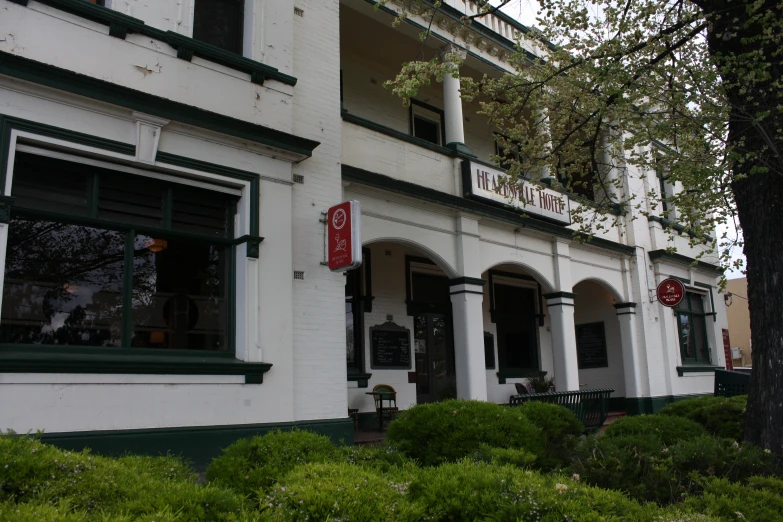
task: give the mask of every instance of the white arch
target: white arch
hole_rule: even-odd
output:
[[[529,275],[535,279],[541,286],[543,293],[550,293],[555,291],[554,286],[541,272],[530,266],[516,261],[503,261],[505,262],[496,263],[484,271],[487,272],[501,266],[513,266],[521,268]]]
[[[616,302],[617,303],[623,303],[624,301],[621,293],[611,284],[604,279],[599,277],[587,277],[573,284],[572,291],[576,288],[576,286],[584,282],[592,282],[597,284],[608,290]]]
[[[397,237],[381,237],[375,238],[364,243],[363,246],[368,246],[377,243],[391,243],[404,245],[418,250],[432,261],[446,274],[450,280],[459,276],[454,267],[433,250],[421,244],[411,240]]]

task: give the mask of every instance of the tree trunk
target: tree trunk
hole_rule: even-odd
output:
[[[745,439],[776,454],[780,469],[783,463],[783,254],[783,160],[777,151],[783,152],[783,141],[780,133],[783,123],[779,109],[779,89],[774,85],[781,79],[781,57],[775,55],[777,45],[758,37],[771,26],[770,21],[749,21],[746,6],[752,3],[748,0],[740,1],[717,0],[700,4],[711,21],[708,37],[711,55],[718,60],[731,108],[728,140],[730,149],[737,152],[742,161],[734,160],[732,188],[744,238],[752,341],[752,369],[751,387],[745,418]],[[761,68],[751,55],[752,51],[760,52],[769,68],[771,78],[753,81],[739,75],[739,70],[758,72]],[[780,19],[781,9],[777,2],[767,0],[762,8],[774,16],[773,23]],[[729,68],[721,65],[723,57],[734,54],[738,58]],[[771,116],[759,120],[756,116],[761,110],[771,110]]]

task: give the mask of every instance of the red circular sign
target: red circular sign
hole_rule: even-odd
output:
[[[669,278],[662,281],[657,288],[657,295],[659,302],[665,306],[672,307],[676,306],[681,303],[685,295],[685,287],[678,279]]]

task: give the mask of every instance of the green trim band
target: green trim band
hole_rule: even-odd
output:
[[[316,420],[270,423],[205,426],[191,426],[160,428],[68,432],[43,433],[41,441],[69,450],[79,450],[90,447],[95,453],[104,455],[143,454],[155,456],[169,454],[181,456],[190,461],[197,470],[204,470],[213,459],[221,454],[223,449],[239,439],[263,435],[274,430],[281,430],[285,431],[297,429],[310,431],[327,436],[336,444],[354,445],[353,419],[348,418],[336,418]]]
[[[465,285],[484,286],[486,283],[486,281],[480,278],[466,277],[458,277],[449,280],[449,286]]]
[[[155,355],[143,350],[125,349],[104,349],[86,350],[57,347],[46,347],[19,345],[0,345],[0,368],[6,373],[67,373],[90,374],[215,375],[244,375],[247,383],[262,383],[264,374],[271,369],[272,364],[243,362],[233,358],[230,354],[211,354],[199,353]]]
[[[342,179],[421,200],[512,224],[520,228],[527,228],[565,238],[572,239],[577,235],[574,231],[548,222],[533,216],[520,213],[473,200],[464,198],[441,192],[436,190],[343,164],[342,169]],[[634,254],[636,248],[593,236],[586,244],[630,256]]]
[[[682,377],[686,373],[714,373],[716,369],[725,369],[721,366],[705,365],[684,365],[682,366],[677,366],[677,370],[678,376]]]
[[[357,388],[367,388],[369,380],[372,376],[372,373],[368,373],[352,372],[349,371],[347,375],[347,381],[352,381],[357,382]]]
[[[0,74],[20,79],[141,112],[180,122],[211,131],[216,132],[290,152],[304,158],[312,156],[312,151],[321,143],[288,133],[170,100],[123,86],[70,71],[64,69],[0,51]],[[79,0],[73,0],[88,5],[93,5]],[[132,154],[136,154],[134,145]]]
[[[575,299],[578,295],[575,293],[561,291],[559,292],[555,292],[551,293],[543,294],[543,298],[547,300],[560,298]]]
[[[671,253],[664,249],[650,251],[648,255],[651,261],[656,262],[664,261],[689,267],[693,267],[715,273],[717,276],[723,274],[723,269],[718,266],[704,262],[679,254]]]
[[[693,230],[682,225],[671,221],[671,220],[657,216],[647,216],[648,221],[655,222],[661,224],[664,229],[671,229],[675,231],[679,234],[687,233],[692,238],[699,237]],[[703,234],[700,236],[704,244],[705,243],[715,242],[715,238],[707,234]]]
[[[104,25],[108,26],[110,36],[125,39],[128,32],[135,33],[164,42],[178,51],[177,57],[189,60],[194,56],[249,74],[253,83],[263,84],[265,79],[275,80],[293,87],[298,82],[295,77],[282,73],[278,69],[172,31],[163,31],[146,25],[144,21],[96,4],[79,0],[35,0],[46,5]],[[26,6],[28,1],[24,0],[24,3],[16,2]]]
[[[624,303],[617,303],[613,305],[615,309],[620,310],[620,309],[631,308],[635,308],[637,307],[637,303],[633,302],[626,302]]]
[[[658,412],[667,405],[683,400],[705,396],[711,396],[713,393],[707,393],[703,394],[677,395],[672,395],[652,397],[641,397],[637,398],[625,397],[625,410],[628,415],[653,414]]]

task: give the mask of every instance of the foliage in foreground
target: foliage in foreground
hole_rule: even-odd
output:
[[[268,489],[298,464],[310,462],[323,462],[333,458],[337,450],[328,437],[307,431],[294,430],[292,431],[275,431],[265,435],[239,440],[224,449],[223,454],[213,460],[207,470],[206,475],[207,480],[223,486],[230,487],[246,495],[254,494],[258,491]]]
[[[679,401],[671,404],[662,409],[659,414],[665,416],[673,416],[685,418],[700,424],[710,433],[717,436],[741,441],[743,437],[745,411],[748,395],[729,397],[706,396]]]

